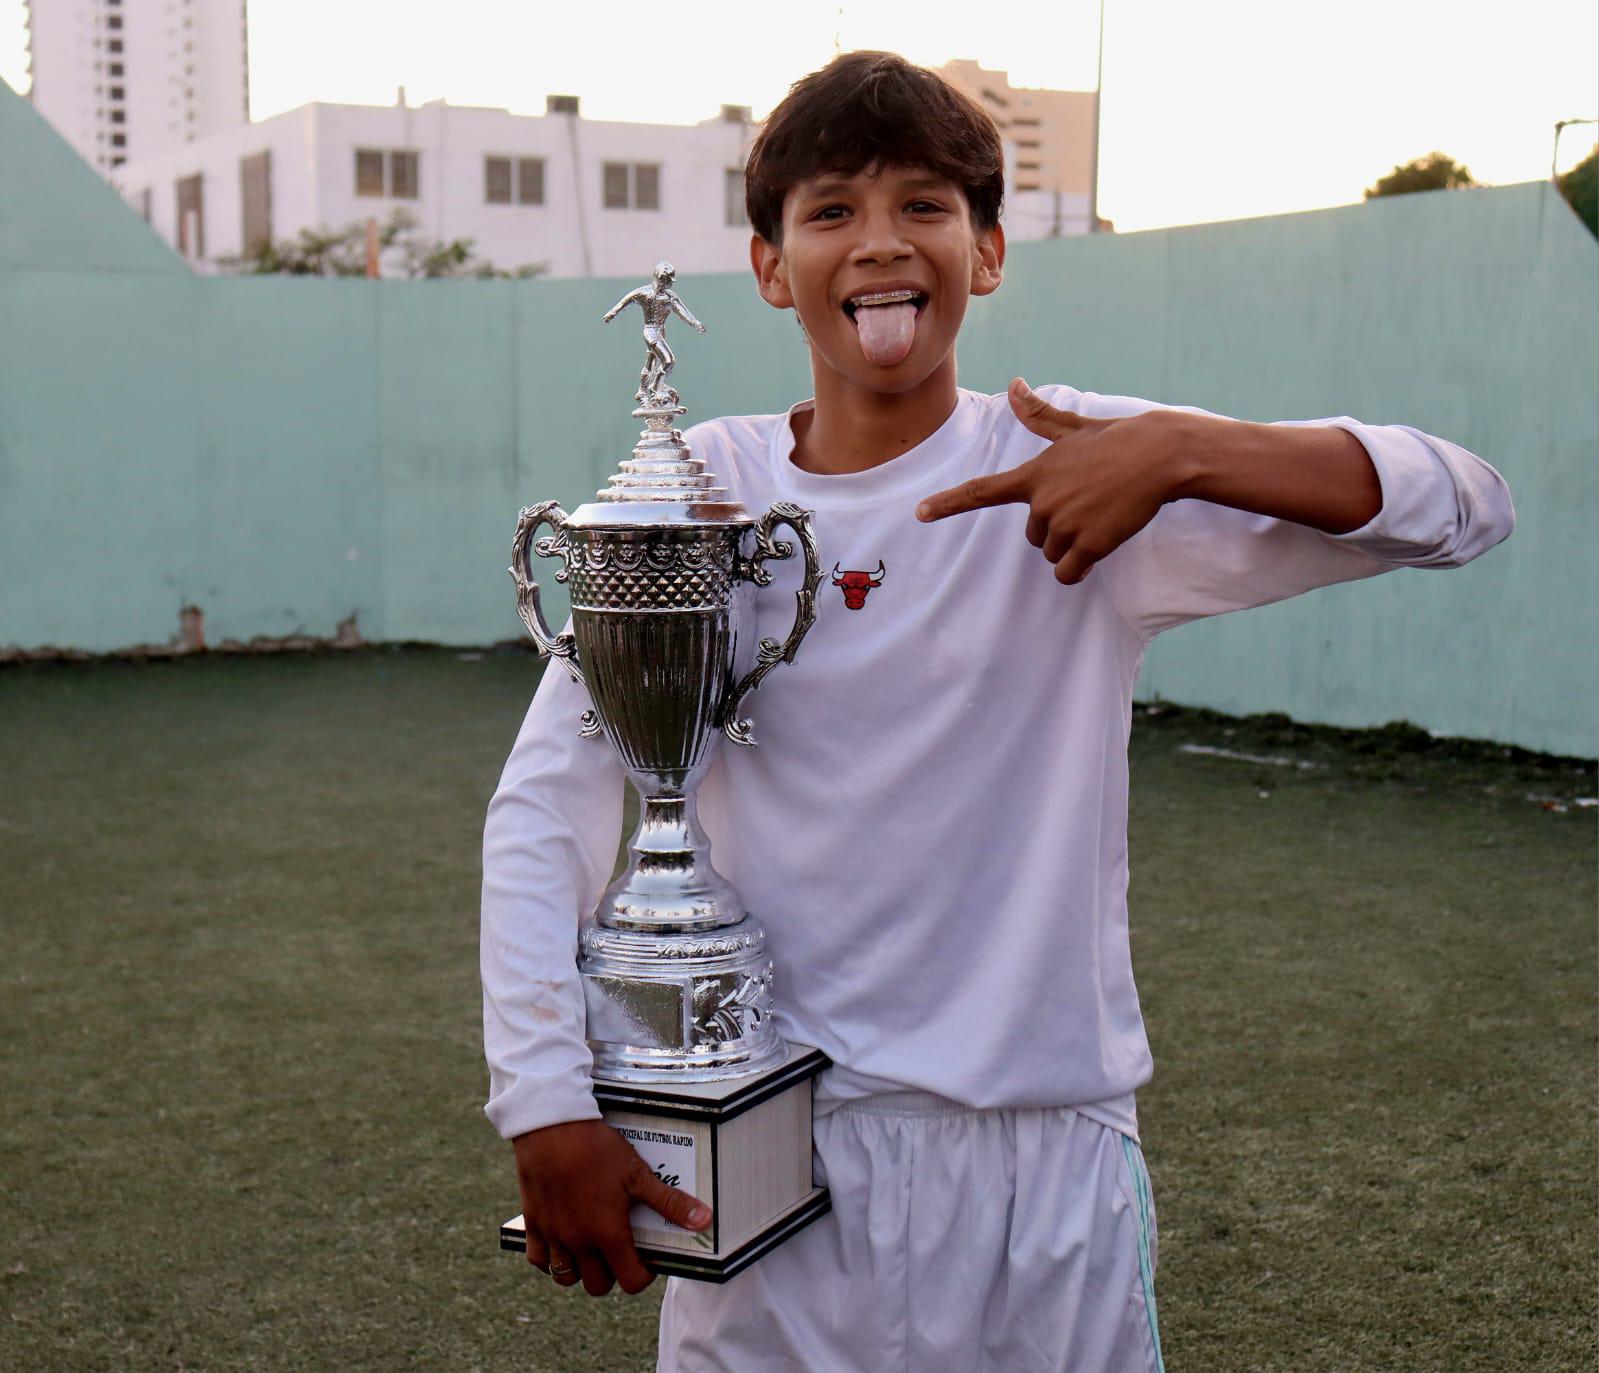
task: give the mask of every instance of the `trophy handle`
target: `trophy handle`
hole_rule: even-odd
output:
[[[739,682],[725,703],[722,730],[735,745],[755,746],[752,721],[737,714],[745,696],[757,687],[769,671],[780,661],[792,662],[800,644],[816,620],[815,599],[822,577],[818,549],[811,523],[811,513],[788,501],[778,501],[754,524],[755,549],[751,557],[737,559],[736,574],[760,587],[771,584],[772,574],[764,567],[767,560],[792,557],[793,545],[772,538],[777,525],[787,525],[798,538],[805,560],[805,573],[796,596],[796,617],[786,640],[781,644],[769,637],[760,640],[756,666]]]
[[[534,551],[541,557],[560,556],[564,564],[555,574],[555,580],[565,583],[569,569],[564,563],[570,552],[566,531],[567,515],[557,501],[549,501],[521,510],[513,543],[511,566],[508,570],[516,586],[518,615],[538,647],[541,655],[559,660],[580,685],[587,686],[577,656],[574,635],[552,633],[542,611],[539,586],[533,575],[530,558]],[[580,718],[580,735],[592,738],[601,732],[597,712],[585,710]],[[555,533],[534,542],[532,536],[542,524],[548,524]]]

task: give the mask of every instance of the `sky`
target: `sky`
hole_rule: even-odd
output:
[[[1336,7],[1304,0],[1104,0],[1100,212],[1124,231],[1305,210],[1351,202],[1396,165],[1438,148],[1465,164],[1479,181],[1500,185],[1549,176],[1556,120],[1599,115],[1599,7],[1590,0],[1523,0],[1517,5],[1444,6],[1436,0],[1345,0]],[[435,98],[541,114],[546,93],[577,93],[588,118],[690,123],[714,115],[722,103],[748,104],[761,117],[796,79],[844,48],[890,48],[928,66],[961,56],[1009,73],[1015,85],[1092,90],[1096,71],[1098,0],[1014,0],[759,4],[759,0],[582,0],[249,0],[252,117],[259,119],[312,100],[389,104],[402,84],[411,104]],[[25,90],[24,8],[20,0],[0,0],[0,79]],[[1568,128],[1561,140],[1559,166],[1565,171],[1595,145],[1595,127]]]

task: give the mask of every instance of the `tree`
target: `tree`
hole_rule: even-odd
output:
[[[1582,162],[1557,179],[1557,188],[1594,235],[1599,236],[1599,143]]]
[[[218,260],[225,270],[246,275],[280,274],[331,277],[358,277],[366,275],[365,224],[358,221],[340,230],[302,229],[295,238],[264,242],[249,254]],[[398,257],[398,274],[410,278],[529,278],[548,270],[548,263],[529,263],[507,271],[475,256],[472,239],[435,240],[416,233],[417,221],[409,211],[397,207],[378,226],[378,256]]]
[[[1364,199],[1423,191],[1456,189],[1478,185],[1467,168],[1442,152],[1435,151],[1401,166],[1396,166],[1391,173],[1377,181],[1376,185],[1365,190]]]

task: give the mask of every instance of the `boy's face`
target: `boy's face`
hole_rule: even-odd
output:
[[[784,196],[782,248],[755,237],[750,253],[762,296],[775,307],[795,309],[805,329],[816,366],[828,368],[847,383],[875,393],[897,393],[913,389],[953,358],[953,347],[971,295],[987,295],[999,286],[1005,246],[1002,229],[975,231],[962,188],[920,167],[891,165],[846,177],[827,173],[796,184]],[[861,297],[876,294],[884,303],[860,304]]]

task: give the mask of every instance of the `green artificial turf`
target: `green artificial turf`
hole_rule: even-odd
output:
[[[337,655],[18,666],[0,670],[0,1369],[504,1369],[620,1373],[651,1368],[660,1283],[638,1299],[562,1293],[494,1243],[497,1223],[518,1208],[508,1151],[484,1121],[477,968],[478,843],[483,809],[538,673],[526,654],[373,650]],[[1161,1225],[1158,1306],[1172,1372],[1592,1369],[1596,1360],[1595,817],[1593,768],[1484,746],[1445,746],[1404,728],[1359,735],[1163,708],[1138,714],[1134,732],[1132,943],[1158,1069],[1139,1106]],[[1290,765],[1181,751],[1195,743]]]

